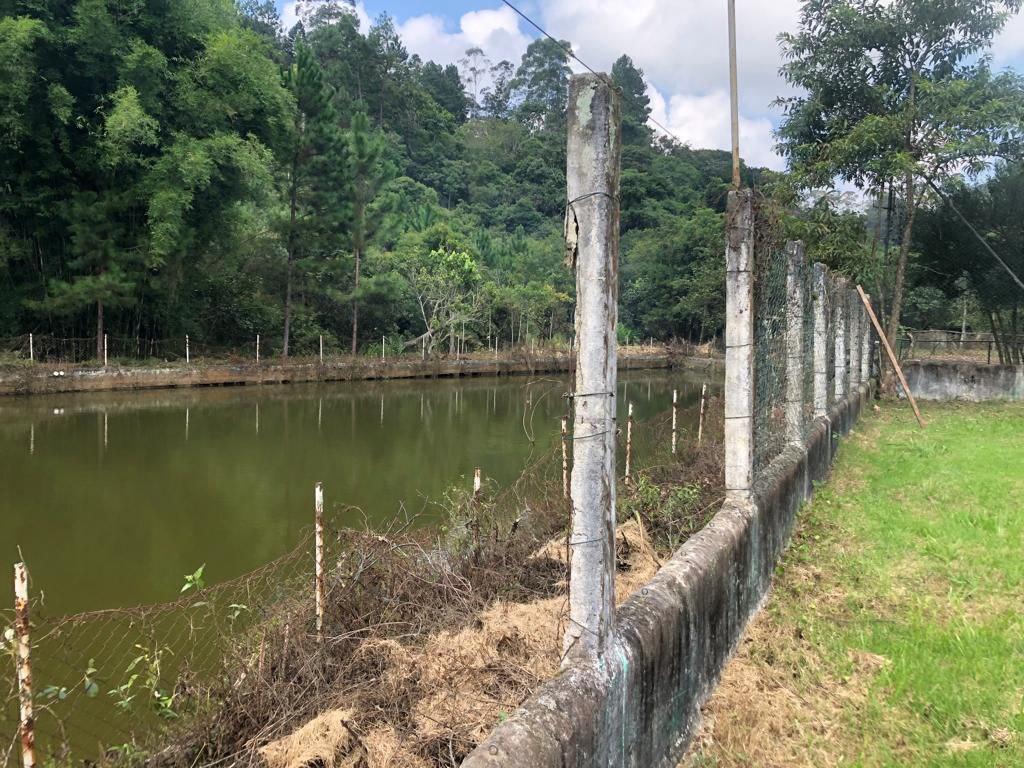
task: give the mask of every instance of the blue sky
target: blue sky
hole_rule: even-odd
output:
[[[569,40],[580,57],[597,70],[607,70],[620,54],[628,53],[646,74],[655,117],[693,147],[729,148],[725,0],[517,0],[516,5],[554,35]],[[359,0],[358,12],[365,22],[384,11],[394,16],[409,52],[443,63],[456,62],[468,47],[480,47],[494,63],[506,58],[516,64],[536,32],[498,0]],[[789,92],[777,72],[781,62],[777,40],[779,32],[795,28],[800,0],[737,0],[741,115],[741,152],[750,163],[782,168],[782,162],[774,153],[771,132],[780,118],[771,101]],[[1011,66],[1024,72],[1024,15],[1014,18],[997,41],[993,54],[996,67]],[[297,0],[276,0],[284,18],[294,18]]]

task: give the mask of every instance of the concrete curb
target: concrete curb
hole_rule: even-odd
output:
[[[767,594],[775,566],[788,541],[798,508],[813,493],[813,484],[826,478],[839,446],[839,437],[847,433],[873,395],[873,385],[861,384],[853,395],[815,421],[804,446],[791,445],[761,473],[750,504],[726,502],[708,525],[685,543],[648,584],[622,605],[617,614],[613,650],[600,667],[567,669],[541,687],[515,714],[502,724],[463,762],[463,768],[570,768],[622,766],[632,768],[674,768],[682,758],[700,722],[700,708],[710,696],[748,621],[759,609]]]

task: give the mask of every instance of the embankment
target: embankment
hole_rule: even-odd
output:
[[[445,359],[423,360],[413,357],[385,361],[364,357],[324,361],[269,361],[258,363],[223,363],[171,364],[154,367],[26,365],[0,370],[0,396],[124,390],[367,380],[523,375],[567,371],[571,365],[570,355],[563,353],[547,354],[520,354],[498,358],[474,357],[459,360]],[[721,358],[689,355],[669,349],[638,351],[620,355],[620,370],[683,367],[692,370],[716,370],[722,367]]]
[[[762,474],[750,501],[727,501],[710,523],[685,543],[655,577],[618,610],[613,650],[599,667],[569,668],[541,687],[516,713],[501,724],[463,763],[464,768],[550,768],[627,766],[631,768],[669,768],[680,761],[699,724],[701,706],[709,697],[750,618],[755,614],[767,594],[775,565],[788,540],[798,508],[812,493],[813,483],[826,477],[837,451],[840,437],[849,431],[872,394],[870,386],[865,385],[814,423],[804,446],[789,446]]]

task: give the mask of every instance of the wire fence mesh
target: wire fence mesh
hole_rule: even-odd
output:
[[[753,323],[754,337],[753,469],[755,477],[791,444],[804,444],[817,414],[841,402],[860,379],[864,332],[870,332],[863,304],[846,279],[819,265],[808,264],[801,242],[781,243],[770,209],[761,208],[756,214]],[[824,335],[814,341],[823,323]]]

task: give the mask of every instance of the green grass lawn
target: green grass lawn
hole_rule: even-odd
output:
[[[906,405],[887,404],[878,412],[866,414],[842,449],[832,476],[801,513],[793,543],[780,566],[774,593],[749,632],[708,710],[705,730],[686,766],[1024,766],[1024,404],[925,405],[928,429],[920,430]]]

